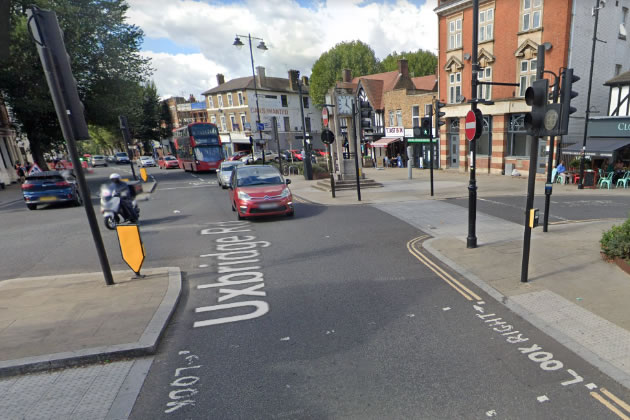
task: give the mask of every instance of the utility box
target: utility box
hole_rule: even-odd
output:
[[[512,173],[514,168],[514,164],[510,163],[506,163],[505,166],[505,168],[504,175],[509,176],[511,176]]]

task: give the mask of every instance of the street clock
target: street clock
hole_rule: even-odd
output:
[[[340,115],[348,115],[352,113],[352,96],[346,95],[341,95],[337,96],[337,113]]]

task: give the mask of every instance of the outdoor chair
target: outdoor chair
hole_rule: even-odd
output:
[[[619,185],[623,185],[624,189],[628,187],[628,183],[630,183],[630,171],[626,171],[623,176],[617,180],[616,186],[619,187],[621,186]]]
[[[604,185],[606,185],[608,189],[610,189],[612,184],[612,180],[614,175],[614,172],[609,172],[605,177],[601,178],[600,179],[598,184],[599,188],[603,188]]]

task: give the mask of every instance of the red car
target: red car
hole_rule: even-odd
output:
[[[302,161],[303,159],[302,154],[301,156],[301,151],[295,149],[289,150],[289,154],[290,152],[294,160]]]
[[[177,159],[173,156],[172,155],[168,155],[163,157],[161,155],[158,159],[158,166],[160,169],[179,168],[179,164]]]
[[[230,198],[233,211],[237,211],[238,220],[251,216],[281,215],[294,216],[293,198],[288,186],[290,179],[285,181],[279,171],[275,167],[267,165],[250,165],[248,166],[240,166],[234,169],[230,181]]]
[[[240,151],[235,153],[231,156],[230,156],[228,160],[231,161],[242,160],[240,159],[251,153],[252,152],[246,151]]]

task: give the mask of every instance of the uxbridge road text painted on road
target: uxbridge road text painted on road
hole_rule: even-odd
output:
[[[214,283],[202,284],[196,287],[201,290],[218,288],[219,296],[217,300],[218,304],[196,308],[195,313],[202,313],[219,311],[226,312],[231,315],[194,322],[194,327],[203,327],[257,318],[269,312],[269,304],[259,298],[267,296],[264,287],[264,275],[260,270],[262,266],[254,264],[260,263],[260,252],[257,248],[266,248],[272,244],[267,241],[257,241],[255,236],[242,234],[252,231],[250,222],[216,222],[213,227],[202,230],[201,235],[230,235],[220,237],[215,240],[217,252],[199,255],[203,258],[216,258],[217,274],[221,274]],[[234,315],[232,310],[236,308],[247,308],[248,312]],[[247,300],[237,300],[244,296]]]

